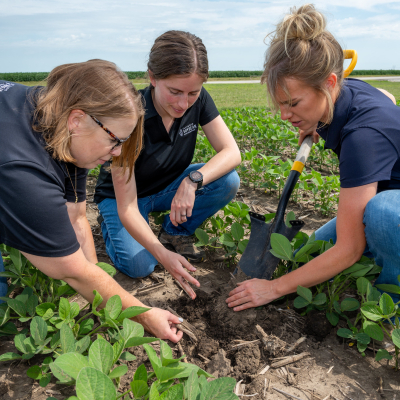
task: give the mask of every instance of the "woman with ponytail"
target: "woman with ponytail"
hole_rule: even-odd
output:
[[[339,158],[341,187],[337,217],[316,231],[316,240],[332,240],[336,245],[300,268],[272,281],[253,279],[240,283],[227,300],[228,306],[238,311],[268,303],[284,295],[295,292],[298,286],[310,287],[330,279],[359,260],[363,254],[373,258],[382,269],[376,284],[398,284],[397,277],[400,272],[400,110],[389,93],[379,90],[360,80],[343,78],[343,50],[332,34],[327,31],[325,16],[309,4],[293,10],[283,20],[272,35],[270,45],[267,51],[262,81],[267,84],[268,92],[275,110],[280,110],[282,119],[290,122],[299,129],[301,143],[306,135],[312,134],[315,142],[321,136],[325,141],[325,147],[333,150]],[[394,302],[399,301],[398,295],[392,295]]]

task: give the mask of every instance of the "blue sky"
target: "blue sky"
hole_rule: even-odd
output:
[[[293,0],[268,1],[256,0],[245,1],[205,0],[116,0],[112,1],[96,0],[0,0],[0,31],[1,45],[0,72],[12,72],[49,71],[59,64],[83,61],[93,58],[101,58],[113,61],[124,70],[145,70],[150,47],[157,36],[169,29],[186,30],[202,38],[208,50],[210,70],[262,70],[265,49],[264,38],[294,5],[298,6],[305,3]],[[324,13],[328,20],[328,28],[345,48],[357,49],[359,57],[357,69],[400,69],[400,1],[372,0],[326,0],[313,2]]]

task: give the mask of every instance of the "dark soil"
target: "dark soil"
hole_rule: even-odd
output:
[[[201,282],[201,288],[196,290],[197,298],[192,302],[161,267],[156,270],[158,277],[165,283],[164,287],[147,294],[135,294],[139,286],[154,284],[151,278],[131,279],[120,273],[114,277],[123,287],[149,306],[170,307],[197,329],[198,341],[194,342],[185,334],[181,343],[189,362],[196,364],[216,377],[231,376],[241,383],[236,390],[254,400],[262,399],[275,400],[291,398],[274,390],[278,389],[304,400],[342,400],[387,399],[400,400],[400,372],[393,371],[393,362],[374,361],[373,352],[368,350],[364,358],[355,347],[343,342],[336,334],[337,328],[346,326],[342,320],[335,329],[329,323],[324,315],[313,314],[303,317],[292,307],[291,301],[276,302],[257,310],[253,309],[235,313],[227,307],[225,301],[227,293],[235,286],[230,277],[235,267],[228,268],[223,262],[216,261],[215,254],[209,254],[209,260],[199,265],[194,275]],[[54,380],[45,388],[41,388],[37,382],[27,377],[26,372],[30,366],[39,363],[40,359],[17,361],[0,364],[0,400],[25,399],[45,400],[50,396],[60,400],[68,399],[73,393],[73,388],[57,385]],[[241,189],[236,200],[245,201],[255,212],[264,213],[269,209],[276,209],[277,199],[260,191]],[[91,202],[94,180],[89,180],[87,215],[93,231],[99,260],[109,262],[97,220],[97,207]],[[295,204],[290,203],[287,211],[293,210],[298,218],[303,215],[308,235],[330,219],[313,210],[309,203]],[[127,388],[137,367],[143,362],[150,368],[144,349],[140,346],[131,349],[138,359],[128,363],[129,373],[122,378],[120,392]],[[288,355],[292,356],[303,352],[310,354],[300,360],[280,368],[270,368],[266,373],[259,375],[260,370],[273,363],[275,358]],[[1,352],[16,351],[11,340],[2,338],[0,342]],[[259,340],[255,326],[260,325],[268,336],[267,346]],[[307,339],[290,353],[285,353],[286,349],[304,335]],[[170,343],[176,358],[181,355],[176,344]],[[383,392],[379,391],[379,380],[383,379]],[[157,352],[160,345],[156,343],[152,345]],[[77,296],[73,301],[85,302]],[[158,227],[151,223],[152,228],[156,231]]]

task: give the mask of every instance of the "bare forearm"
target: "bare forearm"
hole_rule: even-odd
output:
[[[276,280],[276,285],[277,297],[291,293],[296,292],[298,286],[311,287],[328,280],[352,265],[356,261],[349,250],[341,249],[336,245],[321,255],[315,258],[303,266]]]
[[[235,168],[239,165],[241,161],[240,152],[228,148],[222,150],[213,157],[201,168],[199,170],[203,175],[203,185],[210,183],[225,175]]]
[[[82,217],[72,224],[78,241],[87,260],[95,265],[98,261],[90,225],[86,217]]]

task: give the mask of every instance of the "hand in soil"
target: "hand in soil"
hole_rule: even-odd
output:
[[[144,329],[151,334],[156,337],[162,339],[167,339],[175,343],[176,343],[183,337],[183,332],[177,330],[176,325],[182,322],[179,317],[175,316],[171,312],[157,308],[153,308],[146,312],[135,318],[136,321],[143,325]]]
[[[189,283],[190,283],[200,288],[200,283],[183,268],[185,268],[193,273],[197,269],[191,265],[186,259],[186,258],[176,253],[166,250],[164,254],[160,258],[161,263],[164,267],[180,284],[185,291],[192,299],[196,299],[196,295]]]
[[[255,307],[269,303],[279,297],[275,291],[276,281],[272,281],[254,278],[249,280],[238,283],[236,288],[229,293],[229,297],[226,301],[229,307],[234,307],[233,311],[239,311]]]

